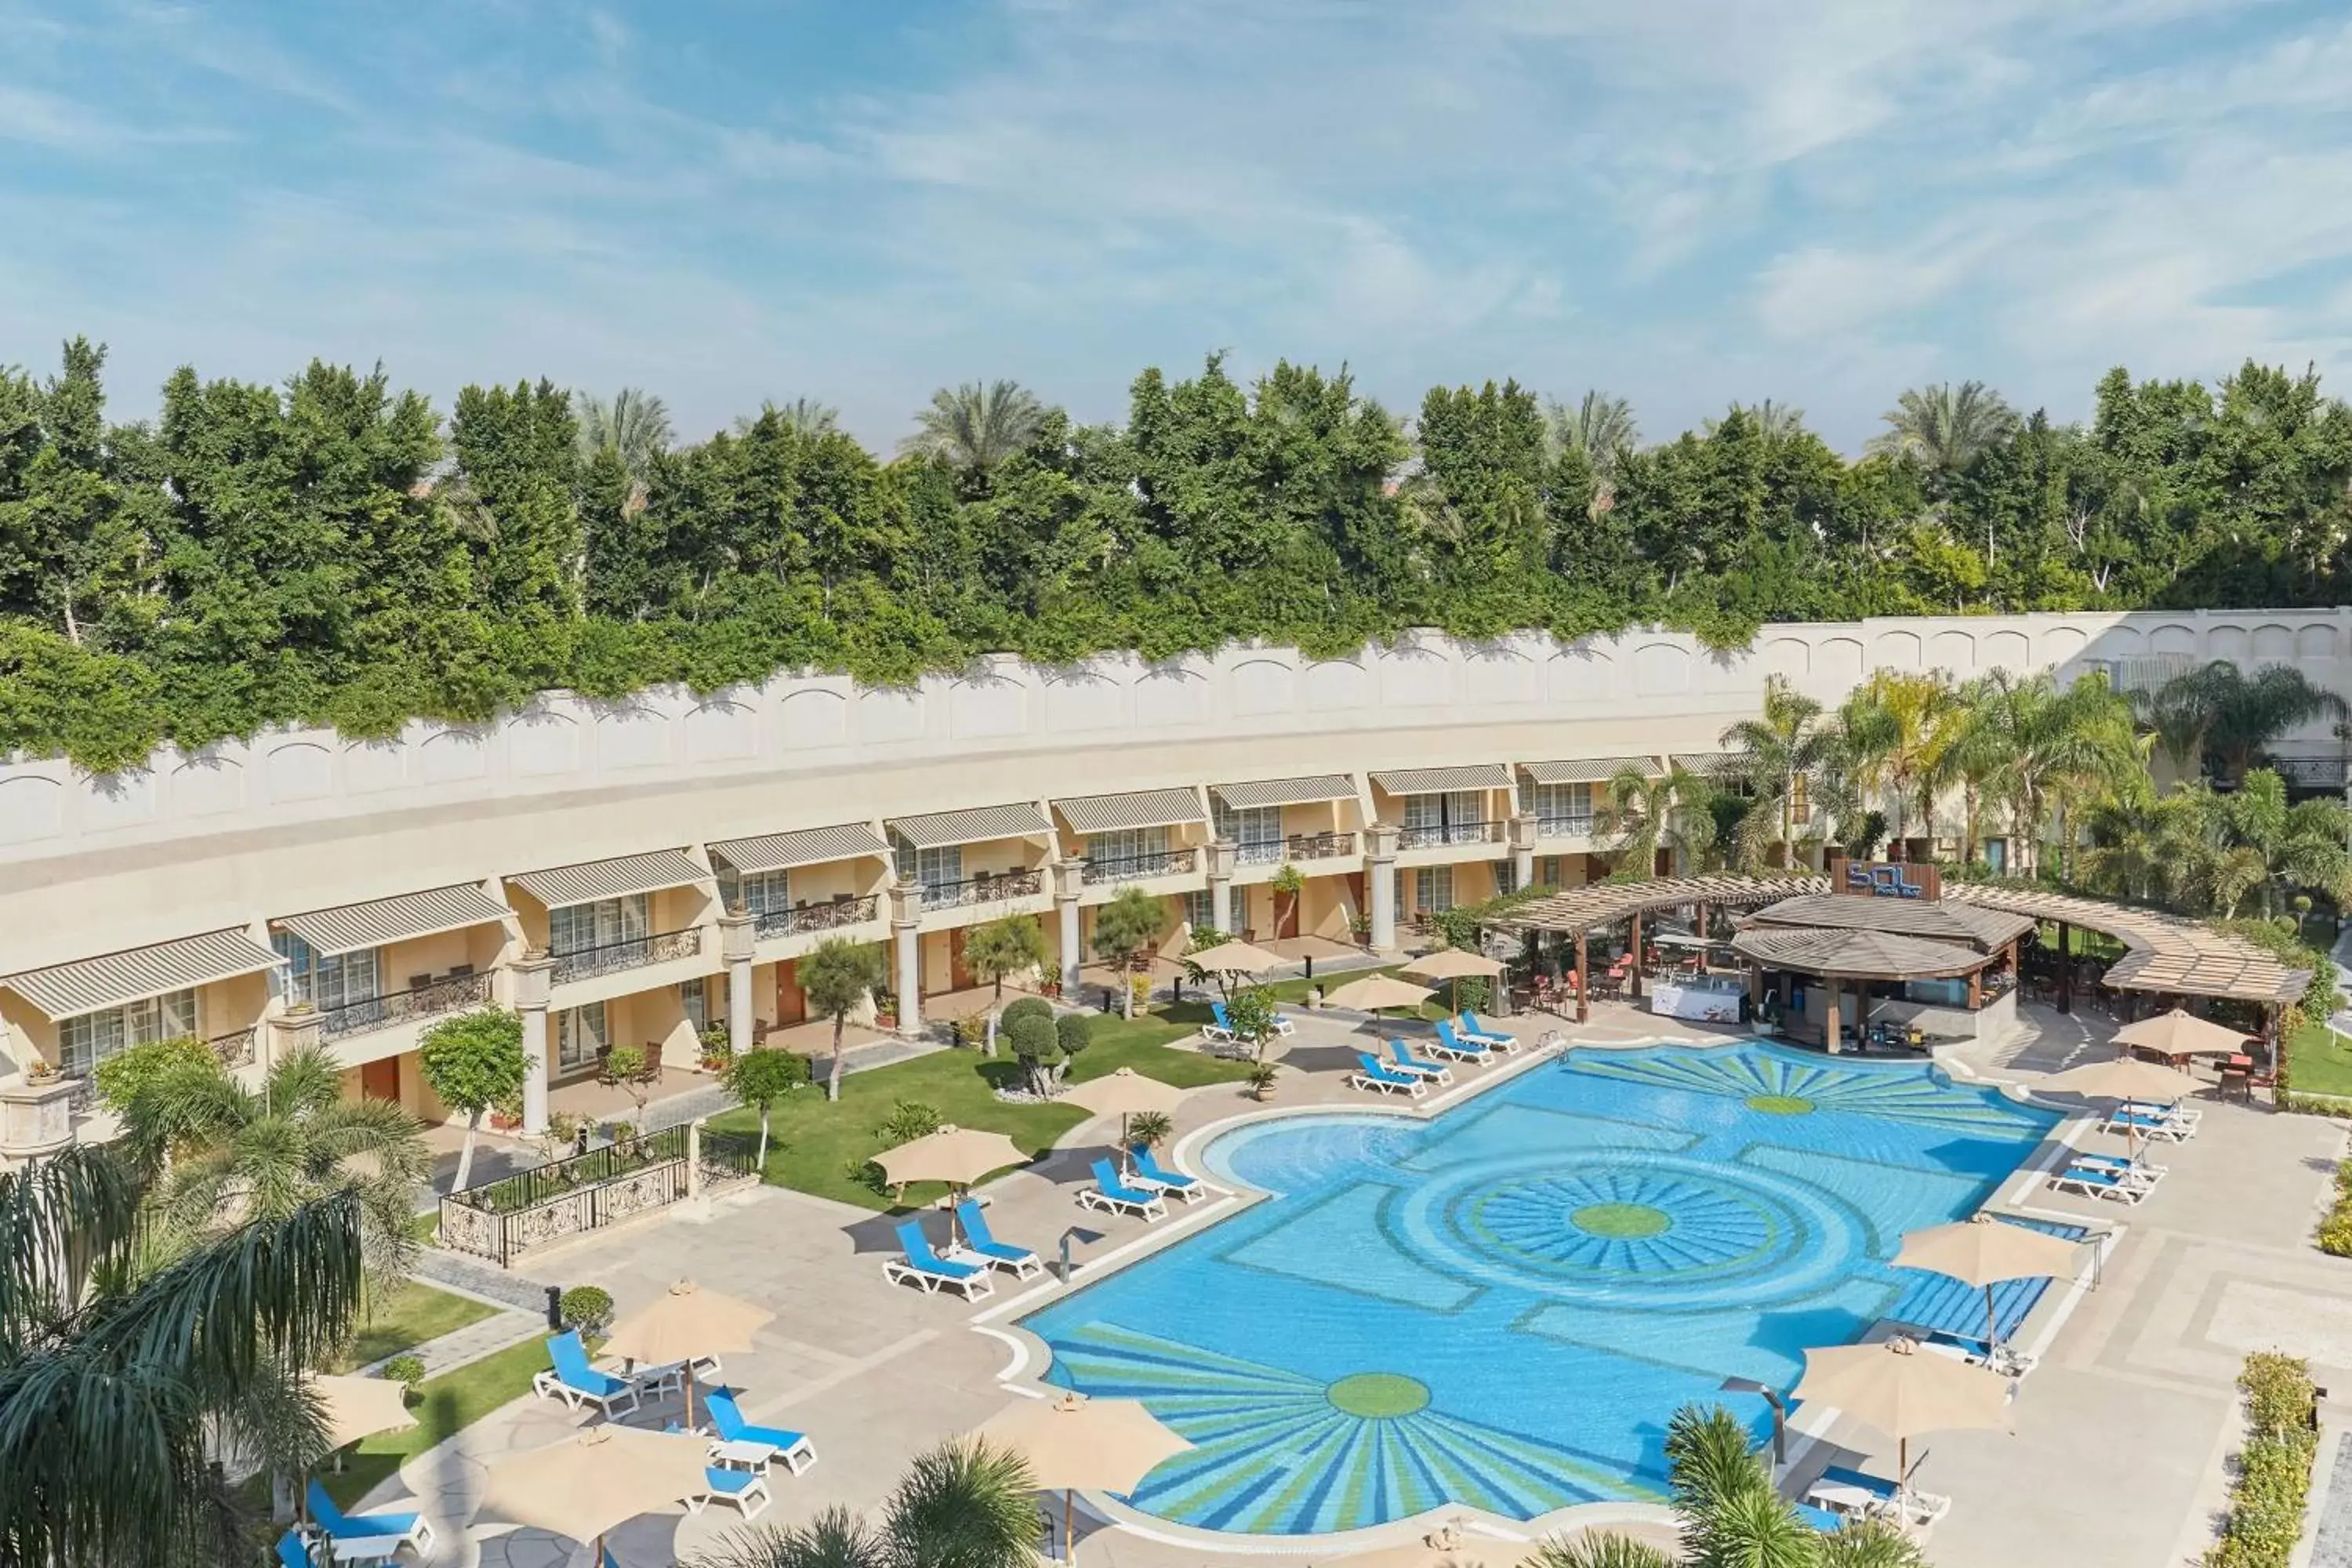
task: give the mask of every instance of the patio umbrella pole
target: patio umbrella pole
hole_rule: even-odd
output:
[[[1063,1548],[1064,1562],[1075,1564],[1075,1553],[1073,1534],[1073,1489],[1065,1488],[1065,1510]]]
[[[1987,1366],[1990,1366],[1992,1354],[1999,1347],[1994,1287],[1989,1283],[1985,1288],[1988,1330],[1987,1345],[1988,1349]]]

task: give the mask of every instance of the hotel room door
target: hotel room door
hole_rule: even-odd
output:
[[[401,1099],[399,1061],[397,1058],[386,1058],[362,1064],[360,1069],[362,1096],[365,1099],[398,1102]]]
[[[779,1026],[799,1024],[806,1020],[805,995],[796,979],[795,961],[780,961],[776,966],[776,984],[775,1024]]]
[[[950,930],[950,988],[956,990],[972,989],[976,983],[965,962],[965,948],[969,932],[968,928],[957,927]]]

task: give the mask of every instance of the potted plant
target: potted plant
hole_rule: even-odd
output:
[[[699,1066],[707,1072],[723,1071],[732,1058],[731,1042],[727,1029],[719,1026],[703,1029],[698,1037]]]
[[[44,1085],[57,1082],[60,1076],[59,1068],[53,1063],[37,1058],[26,1067],[25,1075],[28,1084]]]
[[[1365,913],[1358,913],[1350,922],[1350,929],[1357,942],[1360,944],[1369,944],[1372,929],[1370,917]]]
[[[523,1104],[520,1094],[500,1100],[492,1106],[488,1114],[489,1124],[495,1131],[512,1131],[521,1128],[523,1117]]]
[[[1275,1063],[1261,1061],[1253,1064],[1244,1075],[1244,1081],[1260,1101],[1271,1100],[1279,1075],[1278,1068]]]
[[[876,1028],[886,1030],[895,1029],[898,1023],[898,1000],[894,993],[887,990],[876,990],[873,994]]]

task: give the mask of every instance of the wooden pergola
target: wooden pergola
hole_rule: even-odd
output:
[[[1704,936],[1710,908],[1755,909],[1795,896],[1829,893],[1830,882],[1823,875],[1806,873],[1760,876],[1714,874],[1685,878],[1594,883],[1514,908],[1489,923],[1496,930],[1549,932],[1575,939],[1579,1023],[1589,1020],[1588,934],[1591,929],[1630,921],[1633,952],[1640,953],[1643,918],[1661,910],[1696,905],[1698,934]],[[1640,996],[1640,964],[1633,971],[1633,995]]]

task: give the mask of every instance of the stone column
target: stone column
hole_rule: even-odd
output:
[[[1079,903],[1084,887],[1084,862],[1066,860],[1048,868],[1055,905],[1058,970],[1065,1001],[1076,1002],[1080,983],[1079,972],[1084,961]]]
[[[1507,837],[1515,875],[1515,889],[1526,889],[1534,881],[1534,867],[1538,819],[1532,813],[1521,813],[1507,819]]]
[[[1826,989],[1826,1005],[1824,1027],[1824,1038],[1826,1053],[1832,1056],[1840,1054],[1840,1038],[1842,1027],[1842,988],[1838,976],[1825,976]]]
[[[26,1081],[0,1086],[0,1169],[56,1152],[75,1142],[72,1100],[80,1087],[80,1079],[61,1077],[38,1084]]]
[[[1370,945],[1376,952],[1392,952],[1397,948],[1395,864],[1401,831],[1394,826],[1377,823],[1365,829],[1365,864],[1370,921]]]
[[[260,1066],[264,1071],[297,1050],[320,1047],[323,1040],[320,1017],[308,1004],[298,1004],[293,1009],[265,1018],[259,1032],[261,1045]]]
[[[542,1136],[548,1128],[550,1076],[554,1055],[549,1014],[555,959],[542,955],[521,959],[509,966],[514,979],[514,1001],[520,1016],[523,1048],[528,1066],[524,1088],[523,1131],[527,1136]]]
[[[2071,1014],[2072,1003],[2073,971],[2071,952],[2072,927],[2064,922],[2059,922],[2056,927],[2058,941],[2059,965],[2055,1005],[2060,1014]]]
[[[895,887],[889,892],[890,910],[895,940],[895,989],[898,994],[898,1031],[903,1036],[919,1032],[921,1026],[920,991],[921,973],[920,932],[919,929],[919,890],[914,887]]]
[[[753,1041],[752,976],[756,934],[754,917],[748,914],[722,914],[718,920],[728,983],[727,1028],[730,1053],[740,1055],[751,1048]]]
[[[1232,840],[1219,838],[1211,841],[1204,849],[1208,889],[1211,896],[1212,924],[1220,932],[1231,937],[1236,931],[1233,919],[1233,881],[1237,858],[1237,847]]]
[[[1577,1021],[1581,1025],[1589,1021],[1590,981],[1587,931],[1580,929],[1576,932]]]

